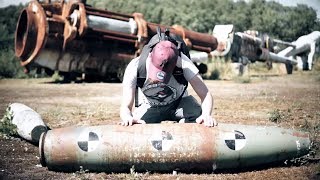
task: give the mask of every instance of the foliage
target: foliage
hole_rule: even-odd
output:
[[[61,75],[60,76],[58,72],[56,72],[52,75],[51,79],[52,77],[53,82],[57,82],[55,83],[62,82],[63,81],[63,77]]]
[[[23,7],[22,5],[18,6],[11,6],[4,8],[0,8],[0,78],[24,77],[26,76],[24,75],[23,74],[23,70],[19,63],[19,60],[15,57],[14,50],[14,36],[16,25],[20,12]]]
[[[26,76],[23,72],[23,68],[20,66],[19,61],[14,55],[14,53],[12,49],[4,49],[1,51],[0,58],[0,78],[9,78],[16,77],[20,78],[22,77],[26,77]]]
[[[3,117],[0,121],[0,135],[6,136],[10,136],[18,134],[17,133],[17,126],[13,124],[12,125],[13,115],[11,110],[10,109],[10,105],[6,110],[6,111]]]
[[[219,80],[220,78],[220,71],[218,69],[214,69],[211,73],[209,77],[209,79],[215,80]]]
[[[320,29],[320,22],[317,18],[316,12],[313,8],[300,4],[295,7],[289,7],[283,6],[277,2],[261,0],[253,0],[249,1],[239,0],[235,2],[231,0],[192,0],[188,1],[180,0],[173,1],[167,0],[137,0],[133,1],[121,0],[116,1],[106,0],[102,2],[98,0],[89,0],[86,2],[95,7],[103,7],[108,10],[127,14],[131,14],[135,12],[139,12],[143,14],[145,19],[149,22],[157,23],[165,25],[172,25],[177,24],[194,31],[206,33],[211,32],[216,24],[234,24],[236,32],[252,29],[267,33],[272,37],[280,38],[282,40],[291,41],[295,40],[302,35],[308,34],[313,31]]]
[[[280,123],[283,119],[284,116],[282,112],[278,109],[274,110],[268,113],[269,115],[269,120],[272,122],[276,123]]]

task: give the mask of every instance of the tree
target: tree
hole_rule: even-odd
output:
[[[18,6],[11,6],[4,8],[0,8],[0,78],[2,77],[11,78],[9,77],[14,77],[22,72],[22,68],[19,63],[19,60],[15,57],[14,50],[14,36],[16,25],[19,15],[20,12],[23,7],[24,6],[20,5]]]

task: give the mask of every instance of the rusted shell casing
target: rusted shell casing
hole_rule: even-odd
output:
[[[246,125],[230,124],[221,124],[216,127],[210,128],[197,124],[158,124],[136,125],[125,127],[118,125],[111,125],[80,127],[71,127],[51,130],[46,133],[42,134],[39,146],[41,164],[48,167],[49,170],[62,171],[75,171],[81,168],[91,171],[118,172],[128,172],[134,166],[135,171],[152,171],[163,172],[175,170],[191,172],[192,171],[213,171],[217,169],[236,168],[250,167],[294,158],[302,156],[308,153],[310,144],[308,134],[302,132],[275,127],[250,126]]]

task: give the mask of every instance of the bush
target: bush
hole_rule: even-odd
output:
[[[10,78],[17,77],[19,78],[27,76],[25,74],[24,76],[23,69],[19,63],[19,61],[16,57],[15,58],[14,51],[10,49],[3,49],[1,50],[0,59],[0,78]]]
[[[279,109],[275,109],[277,110],[274,110],[268,113],[269,115],[269,121],[276,123],[280,123],[283,119],[284,115],[282,113]]]
[[[0,121],[0,135],[4,136],[5,137],[12,136],[17,134],[17,126],[12,123],[13,115],[10,109],[10,107],[9,106],[6,110],[6,111],[3,117]]]
[[[209,79],[214,80],[219,80],[220,78],[220,71],[218,69],[214,69],[211,73]]]

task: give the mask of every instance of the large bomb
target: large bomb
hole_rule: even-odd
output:
[[[75,171],[81,168],[91,171],[118,172],[128,172],[133,165],[136,171],[146,171],[169,172],[173,170],[188,171],[213,171],[217,169],[240,168],[249,167],[288,160],[308,154],[310,143],[309,135],[303,132],[276,127],[257,126],[233,124],[221,124],[216,127],[210,128],[197,124],[157,124],[135,125],[128,127],[117,125],[87,126],[81,127],[70,127],[51,130],[42,134],[39,145],[41,164],[55,171]]]

